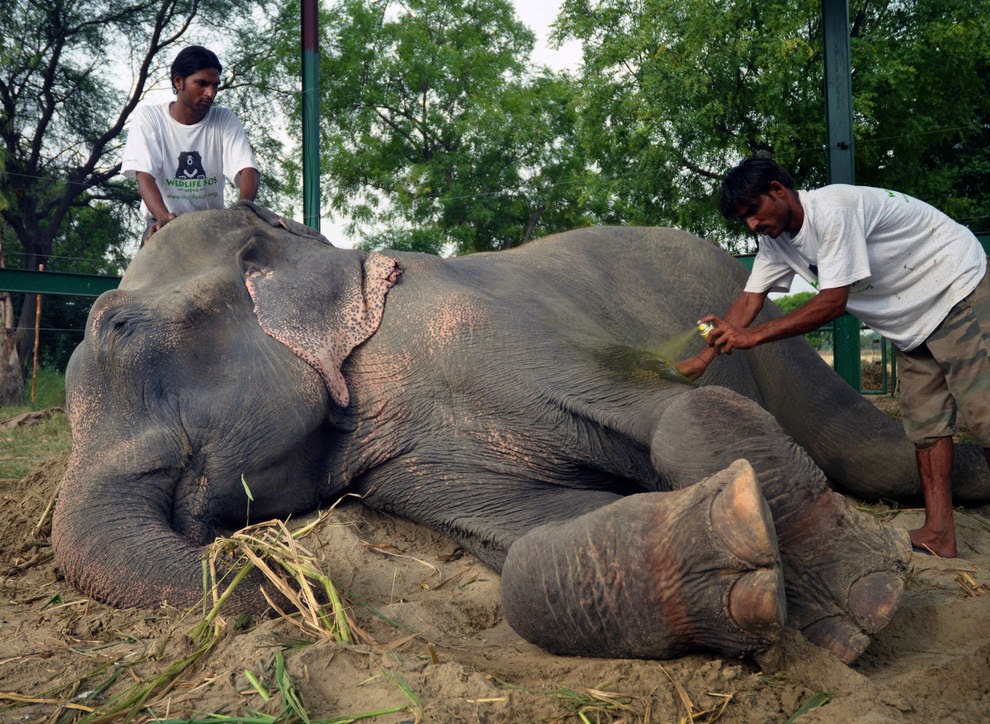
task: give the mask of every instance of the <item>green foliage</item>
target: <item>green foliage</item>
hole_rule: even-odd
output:
[[[614,194],[613,221],[624,223],[678,225],[712,237],[728,237],[712,198],[723,174],[741,156],[760,149],[772,149],[799,173],[804,169],[791,151],[796,146],[821,144],[825,122],[820,92],[821,52],[810,30],[819,25],[820,4],[809,2],[727,2],[720,0],[605,0],[593,4],[582,0],[565,0],[557,37],[580,39],[584,49],[581,134],[602,169],[601,180]],[[800,130],[780,112],[785,104],[803,122]],[[820,151],[812,164],[823,160]]]
[[[65,231],[58,236],[59,255],[49,259],[46,270],[119,276],[127,265],[126,249],[132,242],[132,235],[127,225],[126,210],[103,202],[71,210],[64,225]],[[39,344],[41,361],[44,366],[64,370],[72,352],[82,338],[87,318],[95,298],[56,295],[43,296]],[[15,296],[15,311],[22,304],[36,305],[36,295]],[[32,360],[25,357],[22,362],[27,369]],[[30,329],[32,342],[34,330]]]
[[[718,216],[714,199],[724,172],[742,156],[766,149],[791,169],[802,187],[827,182],[820,0],[564,0],[555,38],[582,42],[584,61],[577,77],[532,66],[533,34],[519,22],[507,0],[337,0],[321,8],[321,183],[326,209],[349,220],[368,248],[386,246],[431,252],[504,249],[549,232],[596,223],[673,225],[692,230],[738,252],[750,242]],[[217,39],[202,30],[217,24],[231,45],[225,52],[225,96],[247,123],[263,169],[262,203],[277,207],[300,190],[300,164],[285,151],[284,140],[300,141],[299,3],[286,0],[166,0],[114,3],[14,0],[0,18],[0,227],[30,269],[63,245],[81,257],[121,256],[121,237],[112,232],[78,235],[74,210],[103,200],[112,214],[138,201],[134,186],[115,176],[124,123],[147,85],[182,44]],[[924,198],[977,229],[990,228],[990,87],[990,0],[861,2],[850,5],[858,183],[890,187]],[[135,71],[131,92],[115,87],[109,76],[121,61]],[[114,241],[102,250],[79,246],[104,235]],[[287,114],[288,123],[272,123],[276,108]]]
[[[813,187],[828,182],[820,0],[599,0],[565,0],[556,30],[557,40],[576,39],[583,43],[582,93],[579,128],[583,144],[602,172],[594,194],[610,196],[610,220],[621,223],[674,224],[716,239],[735,252],[745,242],[718,216],[715,200],[721,176],[744,155],[767,150],[792,171],[800,186]],[[990,102],[987,71],[990,52],[990,0],[937,2],[921,0],[909,2],[852,3],[852,63],[858,183],[891,187],[922,197],[960,216],[986,214],[988,177],[979,173],[986,168]]]
[[[368,233],[356,247],[366,251],[373,251],[379,249],[426,253],[436,255],[442,255],[447,247],[447,236],[442,228],[434,226],[427,226],[418,228],[411,228]]]
[[[804,715],[816,708],[826,705],[832,700],[833,696],[830,692],[819,691],[801,705],[786,721],[786,724],[792,724]]]
[[[124,139],[124,124],[154,78],[154,67],[167,68],[173,54],[192,39],[190,27],[223,21],[228,28],[236,28],[260,2],[242,3],[232,0],[163,0],[104,3],[57,0],[41,3],[30,0],[6,2],[0,18],[0,164],[6,169],[0,180],[0,204],[2,219],[30,258],[24,267],[32,268],[46,260],[60,234],[70,233],[72,211],[98,201],[108,201],[116,214],[138,203],[135,185],[118,177],[119,155]],[[130,68],[132,87],[120,87],[119,68]],[[201,30],[199,40],[207,40]]]
[[[816,292],[804,291],[774,299],[775,304],[786,314],[791,312],[806,303],[816,295]]]
[[[65,406],[65,387],[64,374],[57,368],[48,365],[39,367],[37,378],[33,381],[30,375],[26,382],[24,399],[28,402],[24,405],[13,407],[0,407],[0,419],[5,419],[24,412]],[[34,389],[34,400],[32,403],[32,382]]]
[[[852,59],[854,68],[853,88],[857,138],[857,183],[894,188],[935,203],[951,215],[979,230],[990,228],[990,176],[986,175],[990,134],[990,1],[917,0],[906,3],[859,4],[850,10],[853,15]]]
[[[134,237],[128,226],[126,208],[97,201],[91,205],[71,210],[67,217],[63,232],[58,239],[59,255],[49,260],[46,268],[51,271],[68,271],[78,273],[120,276],[128,263],[126,252]],[[95,298],[50,295],[43,298],[40,337],[41,358],[44,365],[56,369],[65,369],[72,352],[82,339],[87,318]],[[32,295],[27,303],[35,302]]]
[[[564,0],[554,39],[580,41],[584,63],[576,76],[535,69],[530,59],[533,41],[504,0],[337,0],[321,15],[321,181],[325,207],[349,220],[367,248],[391,247],[432,252],[501,249],[552,231],[596,223],[675,225],[709,237],[731,251],[747,250],[752,241],[718,215],[715,198],[722,175],[744,155],[766,150],[791,169],[800,185],[809,188],[828,183],[821,5],[820,0]],[[989,228],[990,122],[987,63],[990,52],[990,0],[908,1],[850,5],[858,183],[895,188],[931,201],[970,226]],[[298,4],[285,2],[272,30],[270,50],[245,41],[268,98],[282,99],[292,138],[298,141],[303,99],[299,97]],[[299,190],[300,164],[289,159],[281,166],[286,190]]]
[[[36,424],[22,425],[0,430],[0,480],[20,480],[31,472],[39,463],[56,454],[67,452],[71,449],[71,436],[67,418],[64,413],[56,413]],[[55,408],[64,408],[65,400],[64,377],[60,372],[48,367],[42,367],[34,384],[34,401],[32,402],[32,379],[28,377],[24,398],[27,402],[23,405],[0,407],[0,422],[30,412]]]
[[[59,257],[50,260],[45,268],[55,271],[70,271],[78,273],[118,276],[122,273],[129,261],[128,246],[133,244],[134,238],[129,223],[127,207],[112,205],[104,201],[93,201],[88,205],[70,209],[66,216],[62,231],[58,239]]]
[[[529,72],[528,59],[534,43],[533,33],[517,21],[508,0],[339,0],[321,15],[321,185],[328,208],[351,219],[353,230],[368,230],[364,244],[438,251],[450,245],[460,252],[508,248],[548,232],[590,224],[584,190],[591,172],[575,144],[574,85],[566,76]],[[293,34],[280,34],[275,62],[261,69],[267,84],[299,87],[298,38]],[[286,111],[297,122],[302,112],[299,94],[286,94]],[[288,178],[298,183],[298,166],[286,167]]]

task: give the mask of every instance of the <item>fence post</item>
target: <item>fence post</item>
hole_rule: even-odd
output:
[[[40,293],[36,295],[36,311],[35,332],[33,356],[33,368],[31,392],[31,401],[33,405],[36,400],[36,388],[38,372],[38,362],[40,342],[40,325],[42,306],[42,296]],[[40,264],[38,268],[38,272],[44,272],[44,264]]]
[[[841,377],[857,391],[861,390],[860,326],[860,320],[850,314],[846,313],[833,321],[833,337],[834,367],[837,374]]]

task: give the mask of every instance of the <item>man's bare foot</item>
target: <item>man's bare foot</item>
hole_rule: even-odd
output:
[[[957,556],[956,539],[952,507],[952,489],[951,474],[953,467],[954,449],[951,437],[942,437],[929,447],[915,450],[925,503],[925,520],[922,527],[909,532],[912,544],[915,549],[928,552],[943,558],[953,558]]]
[[[923,528],[908,531],[914,549],[932,554],[942,558],[954,558],[958,556],[954,528],[940,531]]]

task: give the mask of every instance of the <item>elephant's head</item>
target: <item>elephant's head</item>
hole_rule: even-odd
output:
[[[85,336],[67,368],[67,403],[73,431],[73,451],[53,520],[53,540],[58,564],[69,582],[88,595],[116,606],[189,605],[202,596],[202,549],[220,527],[236,527],[251,519],[311,510],[328,491],[327,444],[334,433],[333,412],[348,405],[348,392],[340,368],[351,351],[377,331],[386,295],[400,272],[393,259],[334,248],[321,236],[249,204],[232,209],[183,215],[156,234],[130,265],[118,289],[102,295],[92,308]],[[242,475],[254,498],[249,504]],[[242,595],[257,599],[256,589]]]

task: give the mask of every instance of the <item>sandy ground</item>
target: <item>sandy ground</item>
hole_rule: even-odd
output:
[[[177,680],[151,691],[130,717],[132,721],[187,720],[206,713],[222,713],[242,722],[254,711],[291,719],[291,705],[277,687],[278,658],[312,721],[398,708],[371,720],[378,722],[676,722],[680,721],[785,722],[808,703],[827,702],[801,717],[801,722],[985,722],[990,711],[990,506],[957,512],[961,559],[946,561],[915,553],[904,606],[858,662],[847,667],[794,632],[787,632],[783,670],[766,676],[752,662],[697,655],[669,661],[613,660],[552,656],[523,641],[504,623],[499,602],[499,578],[450,541],[415,525],[369,512],[356,503],[344,503],[304,542],[347,596],[352,619],[367,634],[363,642],[347,645],[308,638],[283,618],[227,623],[227,633]],[[0,597],[0,722],[72,722],[149,682],[196,649],[188,635],[198,617],[174,610],[118,611],[83,598],[61,580],[50,556],[48,514],[66,460],[54,457],[25,479],[1,488],[0,543],[3,552]],[[920,524],[920,511],[890,512],[892,524],[907,528]]]

